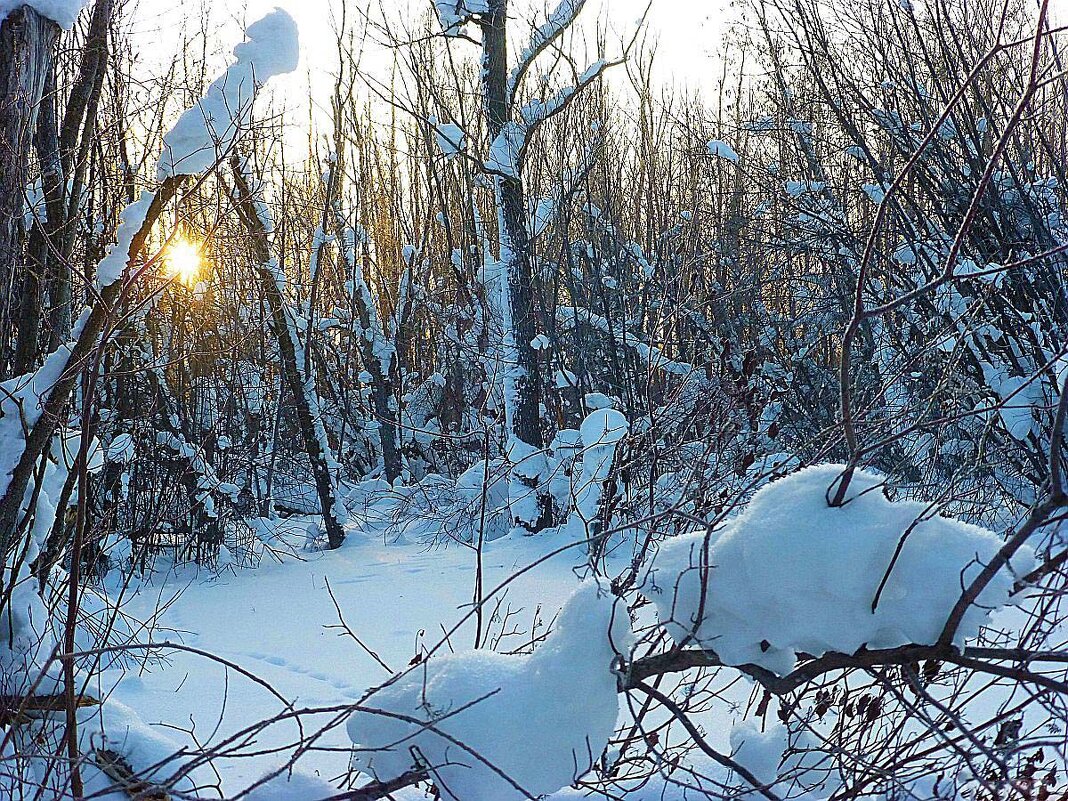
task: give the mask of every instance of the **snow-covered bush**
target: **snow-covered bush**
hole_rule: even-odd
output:
[[[935,645],[960,594],[999,550],[1003,542],[991,531],[938,515],[933,506],[916,501],[891,501],[883,494],[884,477],[861,470],[854,475],[845,504],[836,508],[826,498],[845,468],[840,464],[808,468],[769,484],[754,495],[742,513],[711,534],[695,533],[667,540],[655,555],[643,593],[656,604],[661,620],[677,643],[693,642],[716,653],[728,665],[756,664],[784,676],[794,668],[799,654],[854,653],[861,649],[886,649],[911,644]],[[1034,567],[1033,553],[1025,546],[969,608],[952,640],[958,645],[976,636],[993,609],[1008,603],[1015,579]]]
[[[395,779],[415,769],[432,775],[443,796],[458,801],[505,801],[549,794],[580,779],[601,756],[615,728],[618,711],[618,659],[629,652],[632,639],[628,610],[593,581],[586,582],[567,600],[547,638],[531,654],[507,656],[487,651],[469,651],[427,659],[371,693],[348,721],[348,732],[356,747],[354,760],[359,769],[381,780]]]

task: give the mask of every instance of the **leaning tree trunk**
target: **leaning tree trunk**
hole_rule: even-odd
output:
[[[89,313],[69,351],[51,354],[57,360],[56,372],[60,376],[45,391],[40,400],[38,409],[32,410],[35,421],[25,434],[19,456],[9,476],[0,476],[0,552],[0,564],[9,555],[15,544],[20,522],[20,512],[32,474],[46,450],[61,422],[65,419],[64,410],[77,384],[81,369],[88,364],[101,336],[114,320],[115,309],[124,288],[124,280],[113,281],[100,290],[98,299],[89,308]],[[142,253],[152,227],[167,204],[174,197],[182,178],[168,178],[152,196],[141,225],[131,238],[127,253],[129,263]]]
[[[32,141],[47,77],[52,67],[53,49],[59,34],[58,25],[25,5],[10,14],[0,24],[0,331],[7,332],[14,310],[10,305],[21,277],[16,267],[22,260],[24,233],[23,225]],[[6,334],[0,346],[0,373],[6,372],[9,356]],[[39,316],[40,307],[31,311]]]
[[[281,369],[296,405],[298,423],[305,450],[310,462],[330,549],[340,548],[345,536],[341,520],[343,508],[328,462],[331,456],[310,377],[305,374],[299,352],[301,345],[294,326],[289,321],[280,279],[280,270],[271,255],[268,221],[261,217],[259,204],[247,179],[241,171],[235,168],[235,200],[241,217],[249,230],[253,252],[258,263],[258,279],[269,306],[281,362]]]

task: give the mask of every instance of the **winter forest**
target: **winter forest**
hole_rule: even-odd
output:
[[[284,7],[239,0],[0,0],[0,801],[325,801],[719,800],[758,801],[1058,801],[1068,795],[1068,9],[1048,0],[282,0]],[[660,33],[670,27],[701,43],[694,53]]]

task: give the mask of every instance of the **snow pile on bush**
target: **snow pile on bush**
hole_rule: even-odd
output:
[[[817,656],[830,652],[854,653],[864,646],[875,649],[936,642],[961,591],[1001,547],[1001,539],[983,528],[935,515],[928,505],[914,501],[890,502],[881,491],[881,476],[857,470],[850,485],[848,502],[836,509],[827,505],[826,492],[844,471],[841,464],[812,467],[769,484],[755,494],[745,511],[707,539],[700,532],[664,542],[653,562],[644,593],[656,604],[661,620],[677,642],[692,634],[696,644],[714,651],[726,664],[757,664],[784,676],[794,668],[798,651]],[[965,615],[954,643],[975,636],[992,609],[1007,603],[1014,579],[1007,569],[995,577]],[[1033,563],[1033,553],[1027,548],[1012,561],[1013,573],[1026,572]],[[873,612],[875,595],[901,541],[901,550]],[[703,584],[707,584],[702,618],[697,625]]]
[[[135,711],[115,700],[107,700],[100,706],[79,710],[79,737],[82,753],[93,756],[86,760],[82,769],[85,791],[84,797],[112,801],[128,801],[131,795],[119,787],[115,780],[97,766],[97,749],[104,749],[121,757],[140,779],[153,786],[167,787],[175,798],[198,798],[198,788],[210,787],[216,780],[210,766],[196,765],[195,751],[146,724]],[[143,797],[152,797],[146,792]]]
[[[799,798],[798,790],[806,792],[818,789],[818,798],[829,798],[840,786],[841,782],[832,756],[822,749],[819,738],[809,730],[803,730],[795,734],[792,739],[785,725],[776,721],[745,721],[733,727],[730,733],[731,754],[735,761],[749,770],[761,784],[782,798]],[[759,795],[755,790],[743,797],[755,799]]]
[[[617,678],[612,668],[617,652],[625,653],[633,641],[627,610],[590,581],[582,585],[565,604],[550,634],[531,656],[509,656],[487,651],[469,651],[427,660],[372,695],[348,721],[348,733],[357,747],[355,767],[381,780],[393,779],[416,767],[429,766],[444,798],[466,801],[503,801],[541,796],[565,787],[587,772],[606,747],[618,715]]]
[[[276,9],[248,27],[246,31],[247,41],[234,47],[234,55],[237,60],[210,86],[199,103],[185,112],[164,139],[164,147],[158,166],[158,179],[178,175],[194,175],[205,171],[230,150],[236,133],[248,124],[257,87],[271,78],[292,71],[298,66],[299,42],[296,24],[286,11]]]
[[[608,478],[613,465],[618,444],[629,433],[629,425],[624,415],[615,409],[595,409],[582,422],[580,430],[584,449],[582,455],[582,475],[575,497],[576,511],[586,523],[592,520],[597,516],[604,481]]]
[[[578,438],[563,437],[560,442],[554,441],[554,446],[565,454],[576,451],[581,441],[581,456],[571,481],[562,481],[572,498],[561,498],[562,503],[573,499],[573,509],[562,528],[569,536],[579,539],[587,539],[600,533],[599,516],[606,482],[612,471],[618,445],[629,434],[629,423],[623,414],[611,408],[596,408],[582,421]]]
[[[29,6],[42,16],[51,19],[65,29],[69,29],[73,27],[82,9],[88,5],[88,0],[0,0],[0,22],[7,18],[11,13],[24,6]]]
[[[476,15],[489,13],[489,8],[486,0],[435,0],[435,4],[441,26],[448,35],[458,35],[463,24]]]

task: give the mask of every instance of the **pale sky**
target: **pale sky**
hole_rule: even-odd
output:
[[[136,0],[133,26],[141,35],[145,57],[167,58],[177,44],[175,37],[184,17],[199,18],[204,7],[210,9],[211,27],[221,40],[234,39],[230,44],[220,44],[227,53],[240,38],[241,21],[255,19],[272,8],[280,6],[292,14],[301,29],[302,61],[299,73],[330,71],[333,61],[332,8],[336,0],[179,0]],[[709,79],[709,54],[718,45],[729,0],[653,0],[647,27],[660,41],[658,57],[658,78],[698,88]],[[601,18],[607,19],[620,38],[631,33],[648,0],[590,0],[581,18],[591,24]],[[432,7],[432,0],[384,0],[386,7],[398,15]],[[527,16],[557,0],[512,0],[512,15]],[[376,0],[348,0],[351,9],[378,5]]]
[[[190,48],[194,65],[201,58],[199,31],[209,30],[211,41],[204,56],[207,64],[206,78],[210,81],[230,62],[233,47],[243,39],[243,27],[277,6],[289,11],[300,28],[301,62],[297,72],[271,80],[270,94],[287,108],[285,141],[300,150],[305,146],[309,103],[313,103],[315,117],[326,112],[337,61],[332,9],[344,0],[130,0],[126,17],[133,36],[133,44],[140,62],[134,74],[147,79],[163,74],[175,53],[182,51],[182,35],[197,37]],[[716,76],[712,57],[719,45],[730,0],[653,0],[646,22],[648,35],[659,40],[654,78],[658,83],[711,92]],[[638,21],[649,0],[589,0],[580,18],[590,32],[599,23],[607,22],[609,32],[605,56],[612,57],[633,36]],[[381,1],[394,19],[412,18],[433,8],[433,0],[347,0],[350,16],[356,10],[377,9]],[[510,12],[516,19],[516,42],[527,28],[520,20],[545,21],[547,6],[554,7],[560,0],[510,0]],[[391,59],[380,47],[364,54],[360,69],[373,80],[388,80]],[[625,79],[625,73],[620,69],[609,72],[609,80]],[[475,45],[460,40],[455,46],[474,53]]]

